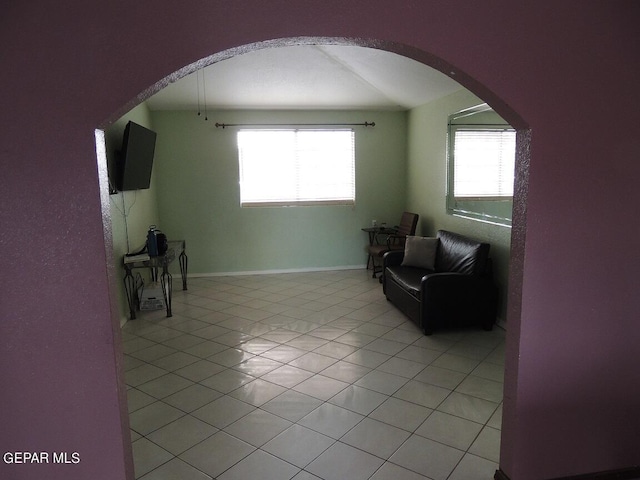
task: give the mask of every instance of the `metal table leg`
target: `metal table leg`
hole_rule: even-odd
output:
[[[139,305],[138,293],[143,284],[142,278],[139,273],[134,277],[131,269],[125,267],[125,276],[123,280],[130,314],[130,319],[136,319],[136,310]]]
[[[187,290],[187,274],[188,258],[183,250],[179,257],[180,270],[182,279],[182,286],[183,290]]]
[[[161,284],[166,307],[167,317],[171,317],[172,315],[171,305],[172,291],[172,276],[169,272],[167,267],[165,264],[161,278]]]
[[[135,280],[130,270],[126,269],[125,276],[123,280],[129,308],[130,316],[132,320],[136,318],[135,311],[135,284]]]

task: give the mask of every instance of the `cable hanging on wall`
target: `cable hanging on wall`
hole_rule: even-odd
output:
[[[197,115],[200,116],[201,114],[200,93],[200,78],[199,71],[196,71],[196,81],[197,101],[198,108]]]
[[[375,122],[365,122],[361,123],[297,123],[271,123],[267,124],[257,123],[253,124],[251,123],[241,124],[215,123],[216,128],[239,127],[296,127],[300,126],[304,127],[317,126],[354,126],[375,127]]]
[[[205,115],[205,121],[209,120],[208,119],[207,105],[206,88],[206,78],[204,69],[202,69],[202,73],[203,91],[204,111]]]
[[[205,121],[209,120],[208,119],[207,105],[206,90],[206,86],[205,73],[204,68],[196,72],[196,83],[198,110],[197,115],[201,117],[201,108],[200,85],[200,73],[202,77],[202,93],[204,108]]]

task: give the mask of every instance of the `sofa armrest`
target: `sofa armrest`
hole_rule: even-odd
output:
[[[383,257],[383,261],[382,274],[380,278],[383,288],[383,292],[386,296],[387,286],[387,278],[386,271],[387,267],[401,265],[402,261],[404,257],[404,250],[392,250],[385,253]]]
[[[493,282],[488,278],[475,275],[471,275],[452,272],[442,272],[425,275],[422,279],[421,284],[421,289],[423,301],[435,298],[452,298],[456,301],[462,301],[480,298],[488,293],[488,290],[493,286]]]
[[[435,324],[446,323],[451,316],[458,317],[462,322],[466,316],[475,316],[482,319],[483,326],[488,330],[495,321],[497,312],[497,290],[496,286],[491,278],[484,276],[448,272],[425,275],[421,280],[421,300],[424,318]],[[425,330],[431,329],[428,325],[422,325]]]
[[[389,266],[399,265],[402,263],[404,256],[404,250],[392,250],[385,253],[383,257],[383,269]]]
[[[452,288],[456,286],[470,285],[482,280],[482,277],[462,273],[452,272],[436,272],[425,275],[422,279],[423,289],[426,286],[436,286],[434,287],[442,286],[448,288]]]

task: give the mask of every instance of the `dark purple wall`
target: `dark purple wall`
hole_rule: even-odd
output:
[[[528,195],[515,200],[526,215],[515,228],[501,468],[514,480],[533,480],[640,465],[640,383],[637,351],[640,344],[639,226],[637,210],[640,203],[639,35],[640,3],[629,1],[556,2],[367,0],[341,1],[248,0],[243,2],[154,0],[94,2],[72,0],[58,4],[38,0],[5,4],[0,21],[0,52],[2,105],[0,131],[0,250],[3,254],[0,290],[0,455],[7,451],[78,451],[82,461],[76,465],[6,465],[0,458],[0,479],[122,479],[131,474],[130,444],[121,437],[128,427],[120,371],[119,333],[109,293],[114,269],[105,242],[93,131],[133,107],[137,95],[184,66],[227,49],[273,39],[310,36],[362,38],[410,47],[405,51],[455,73],[457,78],[520,126],[531,126],[530,156]]]

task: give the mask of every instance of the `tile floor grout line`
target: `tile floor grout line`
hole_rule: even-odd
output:
[[[326,399],[320,399],[321,404],[317,408],[323,405],[328,404],[338,406],[349,411],[357,413],[355,410],[350,410],[345,404],[331,403],[332,400],[347,388],[357,386],[374,393],[384,395],[384,399],[377,407],[370,411],[359,420],[358,423],[342,434],[334,443],[342,443],[340,440],[359,425],[367,418],[377,421],[395,428],[399,427],[391,423],[385,423],[385,421],[376,419],[369,416],[379,407],[391,399],[400,399],[394,396],[405,385],[411,382],[418,382],[421,384],[442,388],[441,386],[429,382],[428,379],[417,379],[417,377],[428,368],[432,366],[435,361],[440,358],[448,352],[454,347],[464,347],[467,342],[479,351],[485,353],[478,358],[477,354],[474,354],[469,357],[462,357],[468,359],[475,364],[470,370],[463,373],[455,370],[448,370],[446,366],[437,366],[442,370],[447,370],[453,373],[457,373],[463,375],[462,379],[452,388],[446,388],[448,391],[447,395],[433,408],[425,407],[419,403],[414,403],[410,400],[401,400],[419,407],[426,408],[430,411],[428,415],[424,417],[418,425],[414,427],[412,431],[409,431],[400,427],[402,431],[408,432],[410,436],[401,444],[397,446],[395,451],[398,451],[406,441],[414,435],[420,437],[422,436],[416,432],[426,421],[439,408],[467,379],[473,377],[485,382],[492,382],[497,384],[501,383],[490,378],[486,378],[479,375],[475,375],[477,369],[486,362],[487,364],[496,365],[496,369],[501,367],[499,359],[501,339],[488,341],[473,340],[478,338],[477,335],[461,335],[449,337],[445,334],[441,336],[445,339],[446,348],[441,344],[439,350],[429,350],[439,354],[433,357],[428,363],[415,362],[417,373],[412,373],[412,376],[400,376],[404,381],[401,385],[392,392],[385,393],[379,392],[374,389],[367,388],[367,386],[355,385],[363,376],[361,375],[354,380],[346,381],[347,385]],[[369,373],[377,371],[387,374],[397,376],[393,371],[387,372],[377,369],[391,360],[411,362],[409,359],[398,356],[410,346],[416,348],[427,350],[424,345],[427,341],[423,341],[425,337],[418,337],[407,344],[408,338],[406,336],[404,341],[397,341],[406,332],[412,329],[411,325],[407,324],[406,320],[402,321],[398,321],[398,315],[395,316],[396,320],[394,321],[382,319],[392,310],[386,309],[374,315],[366,315],[365,318],[358,314],[353,313],[359,310],[363,310],[364,306],[359,309],[353,310],[349,313],[346,313],[335,318],[321,322],[314,328],[301,335],[309,335],[313,337],[313,331],[329,326],[333,323],[342,320],[342,328],[346,326],[346,321],[350,321],[352,326],[345,333],[350,333],[356,330],[363,330],[362,326],[371,325],[370,330],[377,328],[378,332],[369,342],[363,344],[353,345],[342,343],[338,340],[339,337],[330,338],[318,337],[314,337],[324,340],[323,345],[334,343],[335,344],[345,345],[352,348],[356,348],[355,352],[359,352],[366,351],[384,355],[386,359],[372,368],[368,368]],[[164,358],[179,352],[183,353],[185,348],[178,348],[178,343],[170,344],[171,341],[179,337],[183,337],[187,335],[194,337],[193,333],[208,327],[204,326],[200,328],[185,330],[180,329],[180,323],[161,327],[168,330],[162,335],[156,330],[152,329],[151,321],[146,324],[140,324],[142,328],[132,328],[133,331],[128,331],[124,328],[123,339],[123,344],[128,340],[134,341],[140,339],[151,342],[147,347],[151,345],[155,346],[159,345],[170,348],[171,353],[154,358],[147,361],[140,359],[136,359],[135,353],[146,348],[133,349],[127,352],[131,358],[135,359],[141,364],[126,371],[132,370],[142,365],[149,365],[165,371],[162,377],[169,377],[169,375],[175,375],[188,381],[193,382],[192,384],[176,390],[171,393],[160,398],[151,396],[155,402],[161,402],[166,405],[165,399],[169,397],[185,390],[195,385],[199,385],[205,388],[211,388],[201,383],[212,377],[211,376],[195,381],[187,377],[183,377],[177,371],[190,365],[196,363],[209,360],[213,355],[203,356],[192,355],[199,359],[180,367],[176,368],[168,364],[164,369],[154,364],[154,362],[158,362]],[[499,433],[499,429],[494,428],[490,423],[498,411],[501,407],[501,402],[489,402],[497,405],[481,424],[481,429],[472,440],[464,453],[468,454],[471,449],[483,430],[487,428],[495,430]],[[347,356],[337,357],[323,355],[324,352],[318,354],[330,359],[331,363],[325,367],[317,371],[313,370],[305,370],[311,375],[315,376],[322,375],[324,371],[330,368],[331,366],[340,362],[350,363],[344,360]],[[400,350],[394,352],[390,351],[383,353],[387,350],[377,351],[376,349],[371,349],[363,348],[368,345],[373,348],[372,342],[378,342],[375,347],[379,350],[385,343],[389,346],[393,346],[393,342],[397,343],[396,347]],[[278,347],[287,346],[292,339],[284,342],[273,342],[273,345],[278,344],[266,350],[260,351],[255,358],[269,358],[261,356]],[[368,295],[376,289],[370,288],[361,288],[359,293],[351,297],[352,299],[363,295]],[[269,316],[255,320],[250,320],[253,327],[260,325],[262,321],[268,318],[272,318],[278,315],[276,312]],[[267,335],[269,331],[274,331],[272,329],[265,332],[249,336],[250,341],[254,339],[264,340],[263,335]],[[232,347],[225,344],[223,352],[233,348],[241,348],[246,342],[235,343]],[[313,353],[322,348],[322,344],[306,350],[302,356]],[[132,387],[141,392],[147,393],[137,388],[158,379],[151,379],[137,384]],[[214,335],[209,338],[202,338],[198,344],[203,344],[206,342],[214,342],[218,336]],[[351,445],[351,447],[382,459],[387,463],[388,459],[383,459],[372,453],[360,448],[356,445]],[[223,371],[233,370],[242,363],[229,366],[220,366],[224,369]],[[259,374],[254,378],[264,380],[271,383],[266,379],[261,378],[271,373],[266,371]],[[257,405],[251,405],[254,410],[268,411],[263,409],[264,403]],[[194,410],[186,412],[178,408],[183,414],[180,418],[187,416],[191,417]],[[290,387],[283,387],[285,392],[295,391],[294,387],[300,383],[296,383]],[[242,388],[241,386],[227,393],[221,392],[215,392],[232,398],[229,394]],[[283,361],[280,367],[289,365],[296,360],[293,359]],[[482,397],[475,397],[472,392],[470,396],[467,392],[463,395],[487,401]],[[469,420],[462,416],[456,416],[456,418],[473,422],[476,420]],[[327,306],[325,310],[336,304],[332,302],[327,302]],[[198,312],[201,316],[197,318],[204,318],[205,314],[197,310],[192,310]],[[191,321],[190,317],[185,315],[185,323]],[[313,317],[314,313],[308,313],[305,318],[309,318]],[[430,439],[428,437],[421,437],[423,438],[439,443],[438,440]],[[289,319],[289,323],[299,321],[294,318],[293,320]],[[249,414],[246,414],[235,420],[238,421]],[[292,424],[299,425],[299,419]],[[271,384],[280,387],[282,386],[277,383]],[[350,300],[343,300],[339,303],[344,303]],[[493,360],[497,363],[491,363],[489,359]],[[393,332],[398,336],[389,335]],[[149,340],[148,336],[156,340]],[[405,464],[401,468],[408,468]],[[262,450],[262,447],[258,447],[257,450]],[[381,305],[387,306],[383,301]],[[417,371],[418,366],[423,367]],[[174,337],[166,338],[174,334]],[[386,334],[390,338],[384,338]],[[211,322],[204,322],[211,325]],[[162,322],[161,317],[158,322]],[[212,324],[222,323],[222,321]],[[169,342],[169,346],[164,344]],[[157,429],[162,429],[163,425]],[[223,427],[222,431],[228,427]],[[443,446],[448,446],[445,442]],[[173,311],[177,312],[176,307]],[[394,453],[387,457],[390,458]],[[302,293],[301,295],[306,295],[306,293]],[[310,301],[314,302],[318,299]],[[367,312],[362,312],[363,315]],[[357,364],[350,364],[357,366]],[[280,418],[285,418],[279,416],[276,414]],[[179,328],[173,328],[174,326]],[[275,398],[281,395],[277,395]],[[451,413],[446,414],[451,415]]]

